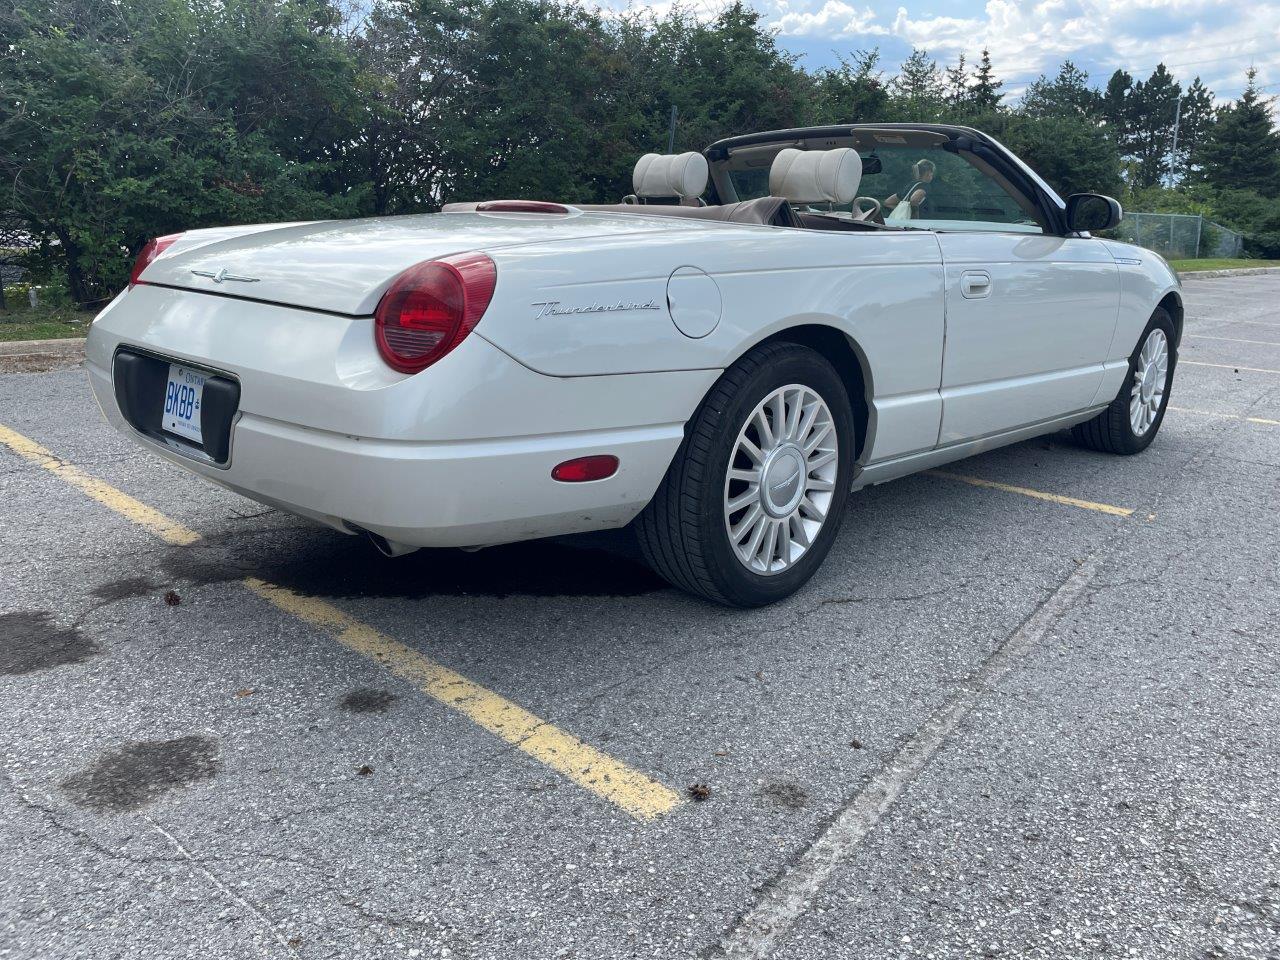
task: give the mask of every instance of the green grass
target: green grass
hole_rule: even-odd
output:
[[[1181,273],[1210,270],[1258,267],[1280,267],[1280,261],[1247,259],[1208,258],[1206,259],[1195,259],[1173,260],[1169,261],[1172,267]]]
[[[21,307],[0,312],[0,341],[12,341],[85,337],[94,314],[86,311],[76,311],[69,308],[57,308],[41,307],[34,310]]]

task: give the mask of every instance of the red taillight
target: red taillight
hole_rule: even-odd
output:
[[[612,475],[618,470],[619,458],[612,455],[592,455],[562,462],[552,469],[552,479],[563,482],[584,482],[604,479]]]
[[[143,281],[139,279],[145,268],[178,239],[183,235],[179,233],[155,238],[147,242],[138,255],[131,270],[129,285],[131,287]]]
[[[498,200],[481,202],[474,208],[479,212],[528,213],[566,215],[570,212],[569,208],[562,204],[545,201],[517,200]]]
[[[496,267],[485,254],[471,253],[420,263],[399,275],[381,299],[375,313],[375,337],[381,356],[395,370],[406,373],[417,373],[453,350],[471,331],[482,317],[491,300],[496,282]]]

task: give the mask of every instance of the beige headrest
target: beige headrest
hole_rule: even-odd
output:
[[[707,159],[699,152],[688,152],[676,155],[645,154],[636,164],[633,174],[633,188],[637,197],[668,197],[695,198],[700,196],[706,188],[709,173]]]
[[[842,148],[820,151],[804,151],[787,147],[777,154],[770,168],[769,189],[771,195],[784,198],[793,203],[823,203],[842,204],[850,202],[857,196],[862,170],[861,160],[856,150],[849,148]]]

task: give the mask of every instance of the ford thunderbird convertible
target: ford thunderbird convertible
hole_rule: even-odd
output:
[[[455,203],[434,214],[201,229],[153,239],[139,255],[128,287],[95,319],[87,342],[87,371],[107,420],[160,456],[257,501],[366,538],[389,556],[421,548],[469,548],[632,525],[647,561],[672,584],[718,603],[751,607],[785,598],[811,578],[832,546],[852,491],[1037,435],[1070,428],[1083,447],[1135,455],[1153,442],[1165,413],[1184,319],[1179,282],[1153,252],[1097,237],[1122,216],[1116,200],[1093,193],[1065,199],[1000,143],[973,128],[922,124],[861,124],[757,133],[720,140],[701,152],[640,157],[629,194],[614,205],[576,205],[539,199]]]

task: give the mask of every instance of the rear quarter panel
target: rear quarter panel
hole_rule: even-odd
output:
[[[241,382],[241,411],[279,422],[348,437],[386,441],[447,442],[534,437],[577,432],[682,423],[714,379],[714,371],[656,373],[649,377],[609,377],[557,378],[538,375],[476,336],[469,337],[456,349],[419,376],[406,376],[390,370],[376,352],[372,318],[342,316],[142,284],[122,294],[95,319],[85,347],[88,369],[103,385],[110,406],[113,356],[119,346],[134,347],[229,374]]]
[[[785,328],[806,324],[829,325],[846,333],[867,362],[875,442],[870,459],[900,455],[936,445],[941,403],[938,393],[944,336],[943,273],[939,245],[931,233],[842,233],[712,224],[703,230],[681,234],[578,240],[493,251],[499,278],[494,301],[476,333],[537,372],[562,377],[725,368],[756,343]],[[675,325],[668,310],[667,285],[673,271],[691,266],[708,274],[718,287],[722,304],[719,322],[705,337],[686,337]],[[620,307],[578,314],[569,310]]]

